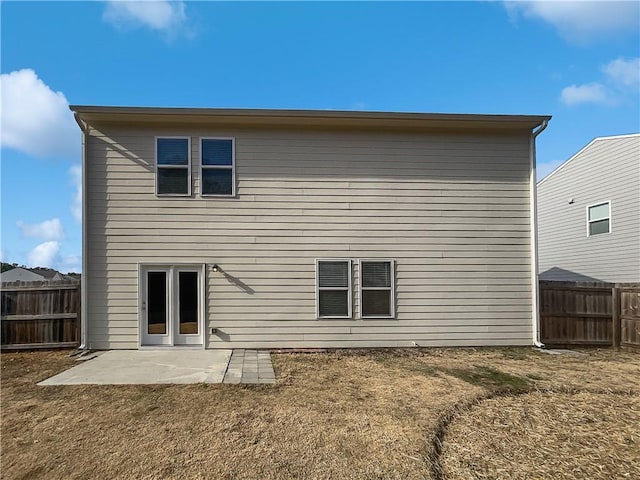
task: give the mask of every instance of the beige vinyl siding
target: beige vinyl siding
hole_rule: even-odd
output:
[[[539,272],[542,279],[553,280],[595,280],[615,282],[640,282],[640,135],[613,138],[597,139],[579,153],[557,172],[538,185]],[[611,200],[611,233],[587,236],[587,206]],[[568,204],[572,197],[575,203]]]
[[[138,264],[153,263],[219,264],[230,277],[207,270],[206,346],[210,348],[329,347],[440,345],[531,345],[531,262],[529,202],[529,134],[388,133],[359,131],[248,129],[228,130],[196,127],[152,128],[97,126],[88,135],[87,198],[89,341],[91,348],[138,348]],[[154,196],[154,136],[191,136],[193,185],[191,198],[170,198]],[[354,260],[353,319],[316,319],[315,259],[319,258],[346,258]],[[359,319],[357,259],[387,258],[396,260],[396,319]],[[237,190],[236,198],[199,197],[199,137],[235,137]]]

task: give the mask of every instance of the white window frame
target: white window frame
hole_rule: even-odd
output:
[[[316,260],[315,270],[316,284],[316,319],[353,319],[353,310],[352,306],[353,302],[352,295],[353,297],[353,271],[352,260],[348,258],[320,258]],[[321,316],[320,313],[319,299],[321,290],[344,290],[345,288],[348,292],[347,303],[348,311],[346,316]],[[320,287],[319,270],[319,264],[322,262],[345,262],[348,266],[348,287]]]
[[[192,190],[191,149],[191,136],[163,136],[154,136],[155,166],[154,172],[155,176],[155,192],[156,196],[165,197],[187,197],[191,196]],[[164,169],[184,169],[185,165],[158,165],[158,139],[187,139],[187,164],[186,166],[188,174],[187,183],[188,188],[187,193],[158,193],[158,172],[159,168]]]
[[[362,319],[373,319],[377,318],[394,319],[396,318],[395,305],[395,277],[396,263],[394,259],[386,258],[366,258],[358,260],[358,270],[359,286],[358,297],[359,317]],[[386,262],[390,263],[390,287],[369,287],[363,287],[362,263],[366,263],[368,262]],[[390,315],[364,315],[362,307],[363,301],[363,290],[390,290]]]
[[[236,193],[236,146],[235,137],[200,137],[199,145],[200,149],[200,195],[203,197],[235,197]],[[231,140],[232,144],[232,163],[230,167],[225,165],[203,165],[203,156],[202,154],[203,150],[202,146],[204,140]],[[214,169],[223,170],[231,170],[232,176],[232,190],[231,194],[209,194],[203,193],[203,170],[216,170]]]
[[[607,200],[594,203],[586,206],[586,231],[587,237],[611,234],[612,232],[612,214],[611,201]],[[593,222],[605,220],[605,218],[609,220],[609,231],[599,234],[591,234],[590,230],[590,226]],[[609,213],[607,217],[603,217],[591,220],[589,216],[589,209],[595,207],[599,206],[607,204]]]

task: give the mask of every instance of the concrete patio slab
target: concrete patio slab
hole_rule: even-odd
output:
[[[112,350],[98,353],[93,357],[72,368],[39,383],[40,386],[91,384],[180,384],[203,383],[222,383],[232,351],[228,350],[167,350],[163,351],[153,350]]]

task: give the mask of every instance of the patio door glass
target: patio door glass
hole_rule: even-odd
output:
[[[179,334],[198,334],[198,272],[186,271],[178,271],[179,285]]]
[[[159,272],[150,270],[147,274],[147,298],[146,302],[147,312],[147,334],[154,335],[166,335],[168,330],[167,279],[167,273],[163,271]]]
[[[174,271],[174,277],[176,286],[175,290],[174,339],[174,345],[196,345],[202,343],[202,339],[200,321],[200,293],[201,271],[193,268],[176,267]]]

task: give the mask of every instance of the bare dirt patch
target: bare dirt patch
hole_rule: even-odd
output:
[[[532,389],[598,388],[604,392],[594,399],[593,409],[602,410],[602,402],[616,403],[619,396],[603,390],[625,391],[625,408],[610,410],[607,418],[618,415],[631,419],[627,411],[637,407],[640,376],[639,355],[592,351],[585,357],[552,357],[524,349],[437,349],[409,350],[337,351],[325,354],[273,354],[277,382],[275,386],[210,385],[90,386],[37,387],[35,383],[74,364],[66,352],[2,353],[2,477],[7,479],[30,478],[311,478],[316,479],[431,478],[433,438],[442,415],[458,404],[500,389],[518,393]],[[456,416],[447,433],[441,461],[449,478],[507,478],[499,472],[467,468],[482,443],[464,432],[465,416]],[[498,398],[512,407],[514,413],[496,420],[478,413],[479,422],[485,417],[487,431],[512,438],[514,452],[526,451],[528,444],[499,422],[513,423],[512,429],[522,428],[525,417],[516,415],[518,407],[528,411],[540,402],[535,396],[522,408],[524,396]],[[577,461],[602,462],[607,458],[606,436],[600,456],[580,456],[579,443],[572,449],[570,439],[557,435],[552,442],[563,442]],[[566,406],[573,395],[542,393],[546,412]],[[631,471],[635,464],[622,458],[619,472]],[[599,432],[603,424],[584,421],[581,425]],[[634,439],[633,432],[619,430],[614,437]],[[521,473],[536,477],[525,462]],[[579,408],[587,412],[589,400],[584,398]],[[542,416],[538,421],[541,426],[550,420]],[[506,409],[495,406],[496,415]],[[455,443],[455,452],[446,447]],[[554,443],[545,444],[553,452]],[[638,445],[630,443],[629,451]]]

